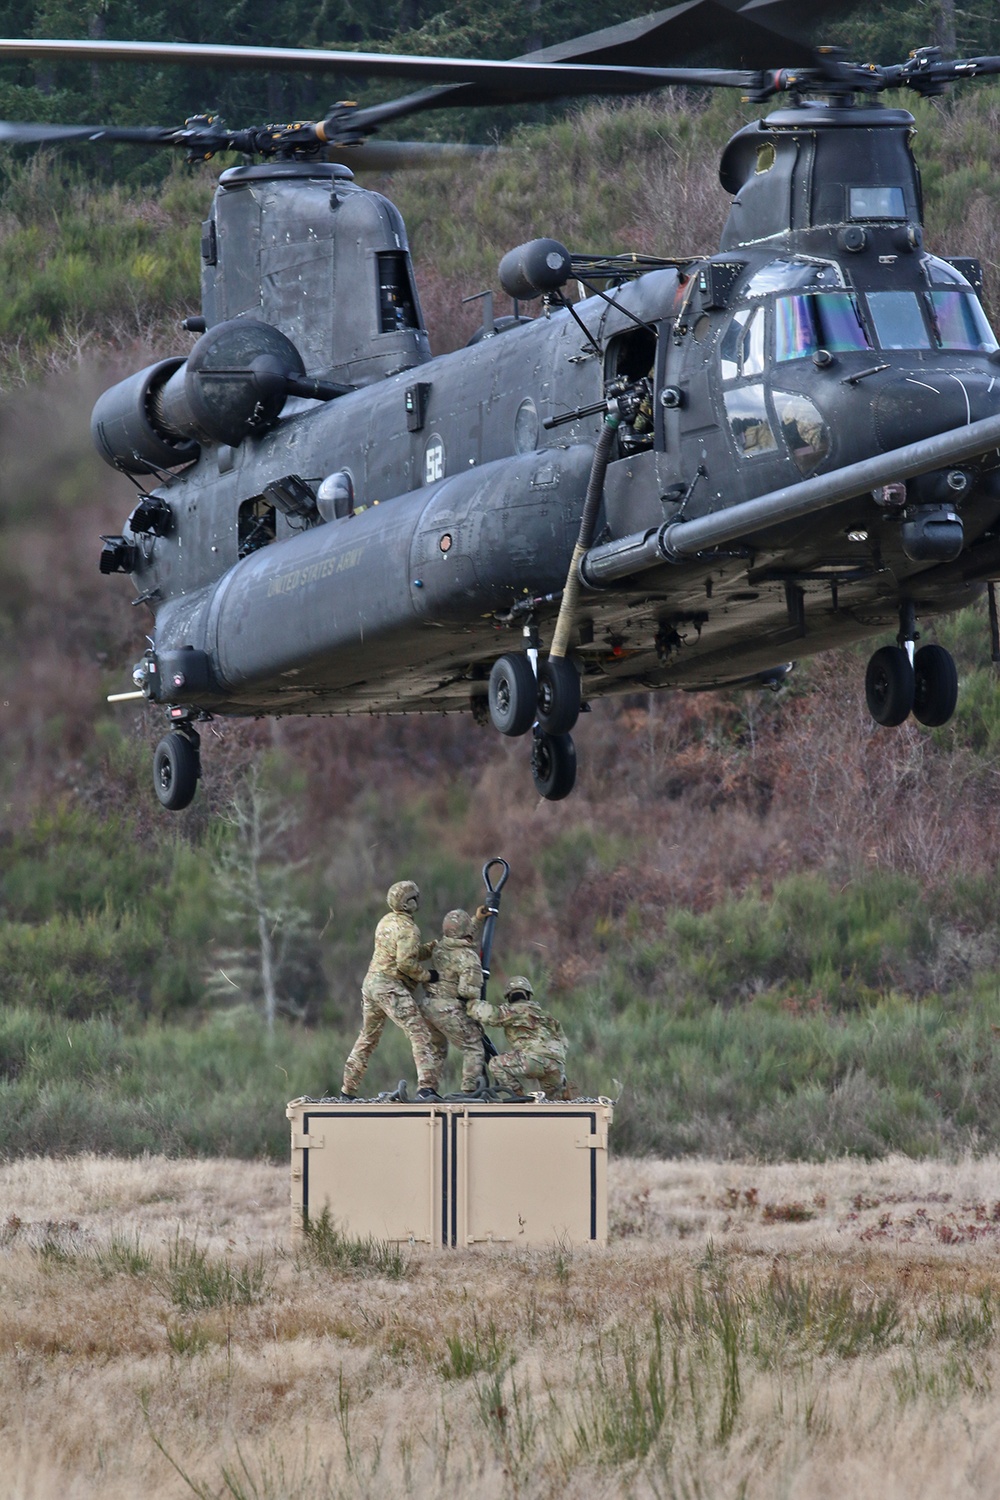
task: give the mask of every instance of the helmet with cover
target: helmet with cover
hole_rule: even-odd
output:
[[[387,903],[392,911],[411,914],[417,910],[419,905],[419,889],[414,881],[405,880],[397,882],[390,887],[387,896]]]
[[[463,909],[455,909],[448,912],[444,918],[442,926],[442,932],[445,937],[466,939],[473,937],[474,927],[473,921],[469,914]]]
[[[506,986],[504,992],[504,997],[507,1002],[513,1004],[532,998],[534,992],[530,981],[524,976],[519,975],[511,977]]]

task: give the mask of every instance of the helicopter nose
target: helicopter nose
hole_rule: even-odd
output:
[[[1000,409],[1000,379],[973,372],[953,373],[935,371],[921,371],[885,384],[875,395],[872,406],[878,447],[884,452],[933,436],[996,414]]]

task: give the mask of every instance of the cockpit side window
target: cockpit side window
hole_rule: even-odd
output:
[[[724,399],[731,430],[739,452],[747,458],[774,452],[778,445],[768,415],[763,387],[759,383],[735,388],[726,392]]]
[[[723,338],[720,353],[722,379],[726,381],[743,377],[752,377],[762,375],[764,368],[765,344],[765,313],[762,307],[737,310]]]

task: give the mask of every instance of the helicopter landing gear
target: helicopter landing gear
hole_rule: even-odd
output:
[[[918,637],[913,601],[904,599],[900,606],[900,627],[896,646],[882,647],[874,653],[867,668],[865,686],[868,707],[876,722],[885,726],[899,726],[911,714],[927,727],[941,726],[951,718],[957,705],[958,675],[954,659],[944,647],[933,643],[914,649]]]
[[[574,727],[581,711],[581,693],[580,676],[572,662],[567,658],[550,656],[538,663],[537,694],[537,721],[541,729],[549,735],[564,735]]]
[[[498,658],[494,663],[490,673],[488,694],[490,719],[497,731],[512,738],[523,735],[531,728],[536,716],[538,699],[538,688],[534,672],[527,655],[508,653]]]
[[[883,726],[894,727],[903,723],[913,709],[915,694],[915,673],[906,649],[899,646],[885,646],[876,651],[870,659],[866,673],[865,684],[866,701],[873,719]]]
[[[928,728],[943,725],[951,719],[957,705],[958,689],[958,673],[953,657],[945,648],[932,642],[920,648],[915,655],[913,665],[915,685],[913,716]]]
[[[532,776],[538,793],[547,800],[554,801],[562,800],[569,795],[575,785],[577,765],[575,746],[569,733],[549,734],[536,726],[534,733],[531,761]]]
[[[556,801],[567,797],[575,785],[577,767],[576,752],[569,730],[574,726],[582,710],[580,674],[572,661],[564,657],[539,658],[538,633],[532,622],[524,629],[529,648],[523,653],[508,653],[496,659],[490,673],[488,699],[490,721],[498,731],[509,737],[525,735],[534,725],[530,768],[536,789],[545,800]]]
[[[194,797],[201,774],[200,749],[200,737],[193,727],[186,725],[173,729],[160,741],[154,753],[153,768],[154,789],[162,806],[169,810],[181,810],[189,805]]]

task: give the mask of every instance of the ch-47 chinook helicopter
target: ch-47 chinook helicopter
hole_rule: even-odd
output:
[[[980,304],[978,262],[926,253],[911,115],[880,100],[889,88],[933,96],[953,80],[1000,72],[1000,57],[955,61],[923,48],[897,66],[858,65],[808,48],[763,24],[791,9],[783,0],[692,0],[651,17],[508,63],[280,49],[90,42],[0,42],[0,56],[50,54],[392,76],[443,83],[384,105],[335,107],[321,122],[235,131],[202,117],[175,131],[6,125],[6,140],[117,139],[176,145],[195,158],[230,149],[261,160],[223,172],[202,237],[202,316],[187,321],[198,342],[107,390],[93,411],[93,439],[110,465],[147,483],[120,536],[104,538],[101,571],[127,573],[156,618],[151,645],[134,669],[135,694],[164,706],[172,726],[155,752],[154,785],[165,808],[186,807],[201,773],[197,724],[213,715],[469,711],[507,736],[530,735],[533,780],[543,798],[566,797],[577,775],[571,732],[582,707],[610,692],[780,682],[789,660],[898,627],[897,644],[876,649],[865,675],[868,706],[879,724],[944,724],[956,708],[957,672],[940,645],[915,646],[920,615],[960,608],[1000,574],[1000,349]],[[696,259],[574,254],[547,237],[509,251],[499,270],[515,314],[492,318],[464,350],[431,358],[400,214],[383,196],[358,186],[344,162],[384,122],[427,109],[591,93],[637,93],[673,83],[734,87],[777,110],[737,131],[721,157],[720,182],[733,201],[717,254]],[[636,59],[681,53],[711,29],[742,61],[738,70],[636,66]],[[527,320],[517,304],[541,297],[543,315]]]

